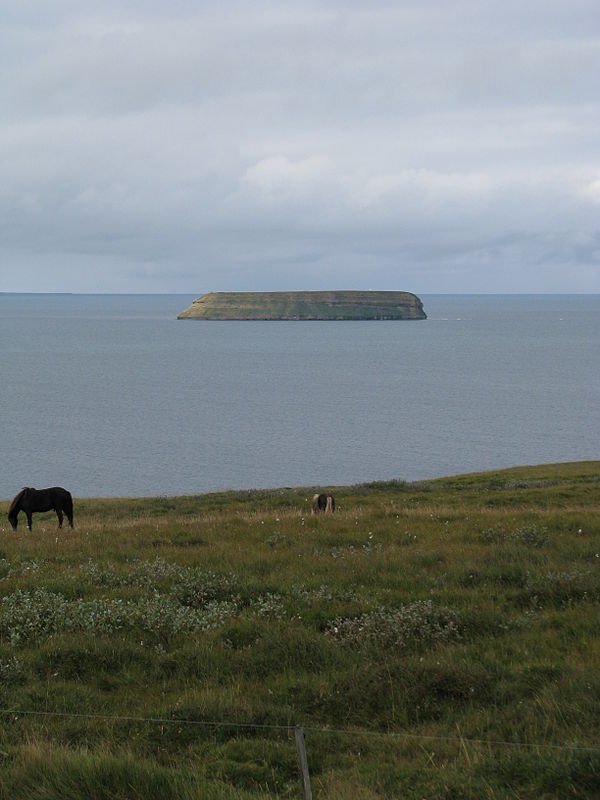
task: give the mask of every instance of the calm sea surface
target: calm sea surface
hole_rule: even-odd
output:
[[[10,498],[23,486],[63,485],[79,496],[105,496],[197,493],[216,489],[352,483],[391,478],[410,480],[513,465],[600,458],[600,296],[422,296],[428,320],[409,322],[212,322],[176,321],[176,314],[192,302],[192,295],[0,295],[0,421],[1,425],[0,498]]]

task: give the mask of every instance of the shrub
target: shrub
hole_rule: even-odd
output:
[[[528,525],[517,529],[511,533],[509,537],[510,541],[535,547],[542,547],[548,540],[548,529],[545,527],[540,530],[539,531],[536,525]]]
[[[237,585],[237,579],[234,574],[222,575],[194,568],[190,569],[180,568],[176,576],[176,580],[169,593],[181,603],[187,606],[198,607],[204,605],[210,601],[231,596]]]
[[[456,613],[447,607],[437,607],[430,600],[415,602],[397,609],[389,609],[382,607],[353,618],[337,618],[329,624],[326,633],[342,643],[354,645],[362,645],[379,644],[383,646],[404,647],[410,644],[444,642],[459,639],[461,635],[461,627]]]
[[[183,632],[209,631],[219,626],[238,613],[238,604],[234,601],[211,601],[200,609],[182,605],[169,596],[156,593],[152,597],[138,601],[116,599],[78,600],[68,600],[61,594],[40,589],[32,592],[21,590],[2,598],[0,609],[0,637],[9,640],[11,644],[39,639],[59,633],[70,632],[112,633],[122,628],[139,627],[163,641]]]

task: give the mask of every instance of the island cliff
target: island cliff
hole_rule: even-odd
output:
[[[226,320],[407,320],[426,319],[422,301],[412,293],[400,291],[299,291],[295,292],[216,292],[203,295],[194,300],[191,306],[178,315],[177,319]]]

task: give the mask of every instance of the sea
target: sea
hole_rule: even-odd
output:
[[[422,321],[298,322],[178,321],[175,316],[192,302],[194,295],[0,294],[0,498],[12,498],[21,487],[63,485],[75,496],[133,496],[197,494],[216,490],[343,485],[392,479],[409,481],[512,466],[600,458],[600,295],[421,295],[428,318]]]

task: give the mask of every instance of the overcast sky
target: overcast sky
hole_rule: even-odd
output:
[[[600,8],[598,0],[441,0],[341,2],[214,2],[13,0],[0,3],[0,291],[145,292],[305,289],[399,289],[417,292],[600,292]]]

